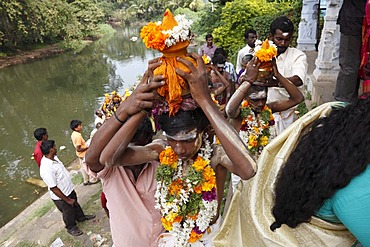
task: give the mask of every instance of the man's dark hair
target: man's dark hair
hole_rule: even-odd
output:
[[[35,138],[39,141],[41,141],[43,137],[43,136],[47,134],[47,132],[46,128],[37,128],[34,132],[33,134]]]
[[[244,56],[243,55],[242,62],[246,64],[251,60],[253,59],[253,55],[252,54],[248,54]]]
[[[46,140],[42,142],[41,145],[41,150],[44,155],[46,155],[50,153],[50,149],[54,147],[55,143],[55,141],[53,140]]]
[[[183,131],[191,130],[195,128],[200,132],[204,131],[206,127],[210,124],[207,118],[201,108],[196,108],[195,110],[191,110],[187,111],[179,110],[174,116],[170,116],[167,114],[163,114],[158,117],[158,121],[161,128],[163,130],[168,134],[172,136],[177,134],[178,132]]]
[[[73,130],[75,130],[76,127],[82,124],[83,123],[79,120],[72,120],[70,123],[70,128]]]
[[[281,17],[277,17],[274,21],[273,20],[270,26],[270,33],[273,35],[275,35],[276,30],[279,29],[283,32],[287,32],[291,34],[293,34],[294,30],[294,26],[291,20],[286,16],[279,16]]]
[[[145,145],[151,142],[155,133],[153,130],[152,124],[149,118],[150,117],[145,117],[139,126],[136,132],[131,141],[133,143],[137,143],[137,146],[138,145]],[[146,143],[138,143],[139,142],[143,141],[144,139]]]
[[[223,48],[216,48],[215,53],[214,51],[214,56],[218,55],[219,54],[223,55],[226,59],[228,55],[225,49]]]
[[[252,29],[248,29],[245,31],[244,38],[247,39],[248,39],[249,33],[252,33],[257,35],[257,34],[256,30]]]
[[[212,63],[215,65],[220,64],[224,64],[226,63],[226,59],[223,55],[219,54],[215,55],[214,56],[212,59]]]
[[[213,38],[212,34],[207,34],[206,36],[206,40],[209,38]]]

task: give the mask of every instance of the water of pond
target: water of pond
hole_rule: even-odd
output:
[[[73,119],[80,119],[84,125],[83,136],[87,139],[93,127],[94,111],[100,106],[104,99],[104,94],[116,90],[120,93],[124,92],[125,88],[130,88],[136,81],[138,76],[142,75],[146,68],[148,60],[160,54],[153,51],[147,50],[139,38],[136,42],[129,40],[134,36],[139,36],[139,30],[131,27],[117,30],[116,34],[109,41],[100,43],[96,42],[78,55],[65,54],[26,64],[18,65],[0,70],[0,93],[2,101],[0,105],[0,153],[0,226],[4,225],[47,191],[25,182],[26,178],[33,177],[39,178],[39,170],[34,160],[31,159],[35,143],[33,132],[38,126],[47,128],[49,135],[49,139],[55,140],[58,147],[63,145],[67,148],[58,152],[58,156],[66,165],[75,158],[74,149],[70,139],[71,131],[68,123]]]

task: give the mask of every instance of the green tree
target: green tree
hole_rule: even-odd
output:
[[[213,35],[216,43],[227,50],[233,60],[235,60],[238,50],[242,48],[245,44],[244,39],[244,33],[246,29],[255,29],[258,33],[260,39],[268,38],[268,32],[269,26],[274,17],[279,14],[292,12],[293,8],[293,3],[302,2],[302,1],[293,0],[289,1],[278,0],[274,1],[270,0],[236,0],[231,2],[227,2],[222,9],[219,26],[213,30]],[[300,9],[298,14],[300,16]]]

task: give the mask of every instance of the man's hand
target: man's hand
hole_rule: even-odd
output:
[[[153,102],[157,101],[161,97],[157,94],[156,89],[161,86],[165,83],[163,79],[161,80],[154,80],[153,72],[155,68],[161,65],[161,61],[157,58],[150,61],[149,62],[148,70],[145,73],[140,83],[133,92],[120,106],[117,110],[118,115],[122,108],[130,116],[134,115],[139,112],[143,110],[150,109],[153,107]]]
[[[73,206],[75,205],[76,201],[77,200],[68,197],[66,202],[70,205]]]
[[[250,60],[246,66],[246,68],[245,73],[240,76],[238,83],[241,85],[244,81],[248,81],[251,84],[253,84],[256,80],[258,76],[259,68],[260,64],[261,64],[258,58],[254,57],[251,61]]]
[[[176,68],[176,73],[182,77],[182,78],[188,82],[193,99],[197,101],[206,97],[210,97],[208,86],[208,79],[207,70],[205,65],[202,59],[202,57],[194,53],[186,55],[195,59],[197,64],[196,68],[191,62],[184,58],[178,57],[178,61],[182,63],[191,71],[188,73],[180,69]]]

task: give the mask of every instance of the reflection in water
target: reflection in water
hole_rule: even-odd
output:
[[[65,165],[72,161],[75,157],[74,149],[70,139],[71,130],[68,125],[71,119],[80,119],[84,124],[83,136],[87,139],[93,127],[94,112],[104,100],[104,94],[115,90],[122,94],[125,88],[130,88],[136,81],[138,76],[143,74],[147,65],[147,61],[159,55],[153,51],[147,51],[140,39],[135,42],[129,40],[133,36],[139,36],[139,29],[127,28],[125,29],[118,29],[116,35],[105,44],[95,43],[86,49],[80,55],[65,54],[27,64],[18,65],[0,70],[0,81],[1,85],[0,94],[1,101],[0,108],[0,177],[0,227],[5,224],[19,213],[46,191],[25,182],[26,178],[33,177],[40,178],[38,168],[35,161],[31,157],[36,140],[33,136],[34,129],[41,127],[47,128],[49,135],[49,139],[55,140],[58,147],[65,145],[66,149],[59,151],[58,155]]]

